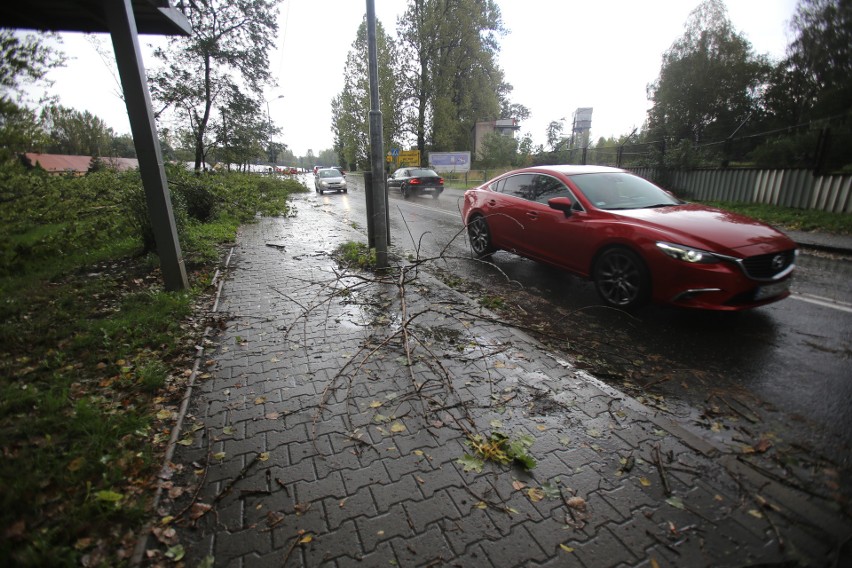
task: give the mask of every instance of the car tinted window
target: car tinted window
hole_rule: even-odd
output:
[[[532,199],[533,191],[533,174],[521,174],[507,177],[498,190],[502,193],[525,199]]]
[[[437,173],[430,169],[413,169],[409,171],[411,177],[438,177]]]
[[[618,172],[616,173],[603,173],[581,174],[571,176],[571,180],[596,207],[609,210],[622,209],[635,209],[656,206],[677,204],[681,202],[655,185],[640,177],[632,174]]]
[[[546,204],[550,199],[558,197],[567,197],[574,201],[574,197],[568,188],[559,180],[551,176],[545,175],[536,175],[533,180],[532,189],[533,199],[540,203]]]

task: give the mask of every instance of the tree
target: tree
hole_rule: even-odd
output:
[[[506,136],[493,132],[486,135],[483,140],[483,148],[482,157],[479,161],[482,167],[509,166],[516,166],[519,164],[518,149],[519,145],[517,140],[512,136]]]
[[[48,136],[47,151],[53,153],[73,155],[86,155],[96,157],[110,156],[112,152],[114,133],[103,120],[95,116],[88,111],[79,111],[58,105],[52,105],[42,110],[41,117],[42,126]]]
[[[721,0],[705,0],[690,15],[685,27],[685,32],[664,55],[659,77],[647,88],[652,105],[648,117],[648,126],[655,134],[674,141],[686,138],[696,145],[706,140],[720,140],[728,137],[757,110],[758,89],[765,81],[769,68],[767,57],[755,55],[749,42],[734,30]]]
[[[791,26],[796,35],[788,50],[788,60],[812,89],[813,97],[813,112],[824,117],[847,112],[852,108],[852,3],[848,0],[800,0]]]
[[[263,86],[274,85],[274,80],[268,75],[269,62],[268,54],[272,47],[278,28],[276,21],[278,0],[196,0],[177,4],[187,16],[192,28],[191,37],[173,37],[166,48],[157,49],[154,54],[165,66],[151,73],[151,97],[162,105],[156,116],[169,109],[176,113],[175,117],[192,135],[195,152],[195,170],[200,170],[208,147],[214,140],[210,135],[211,126],[216,131],[218,143],[222,143],[220,136],[237,130],[228,131],[216,109],[231,108],[234,103],[233,94],[238,92],[248,99],[254,99],[259,110],[263,96]],[[269,134],[268,130],[261,130],[258,135],[262,143],[267,141],[263,136]]]
[[[338,157],[337,161],[343,167],[353,168],[366,167],[370,160],[369,114],[371,106],[367,36],[367,21],[364,17],[347,57],[344,69],[344,88],[332,101],[332,129],[335,141],[334,149]],[[401,91],[397,86],[398,66],[398,55],[395,45],[387,36],[381,22],[376,23],[376,43],[380,105],[382,116],[383,141],[388,148],[400,141]]]
[[[497,39],[504,31],[499,8],[494,0],[409,0],[408,8],[398,22],[398,35],[404,51],[403,61],[415,62],[404,70],[408,131],[415,136],[418,150],[423,154],[428,143],[435,151],[469,149],[471,145],[470,132],[477,121],[498,119],[510,86],[503,82],[503,74],[496,62],[499,47]]]
[[[563,123],[560,121],[552,121],[547,125],[546,134],[547,145],[555,152],[558,148],[558,147],[564,127]]]
[[[32,150],[46,143],[45,137],[34,111],[27,108],[24,98],[24,86],[44,80],[46,74],[49,70],[64,64],[65,59],[64,55],[43,43],[45,35],[23,34],[6,29],[0,29],[0,161],[6,161],[14,157],[17,152]]]

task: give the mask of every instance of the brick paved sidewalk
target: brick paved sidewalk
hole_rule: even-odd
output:
[[[822,566],[831,564],[850,531],[850,523],[823,502],[763,477],[731,455],[722,455],[710,445],[550,353],[527,335],[494,322],[471,300],[444,286],[424,270],[393,274],[385,281],[340,269],[329,253],[346,240],[364,242],[366,237],[324,210],[316,195],[298,196],[294,218],[265,219],[242,228],[227,274],[219,309],[230,321],[207,356],[210,378],[198,380],[182,433],[193,442],[176,448],[172,486],[188,489],[163,499],[160,509],[172,515],[187,565],[244,566],[736,566],[790,562]],[[468,442],[475,435],[486,441],[497,432],[520,444],[538,462],[531,471],[486,460],[478,472],[475,460],[458,461],[474,452]]]

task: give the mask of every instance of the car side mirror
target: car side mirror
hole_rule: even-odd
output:
[[[573,212],[573,203],[569,198],[565,197],[557,197],[551,199],[547,201],[548,206],[553,209],[558,211],[562,211],[566,217],[570,217]]]

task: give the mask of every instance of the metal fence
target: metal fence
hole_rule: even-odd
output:
[[[682,197],[699,200],[711,200],[756,203],[840,213],[852,213],[852,175],[815,175],[812,169],[761,170],[757,169],[671,170],[664,172],[655,168],[629,168],[635,173],[656,183]]]

